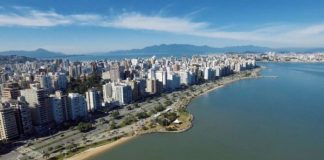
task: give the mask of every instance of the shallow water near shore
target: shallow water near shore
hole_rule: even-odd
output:
[[[236,82],[227,86],[205,94],[193,100],[187,108],[194,115],[193,128],[186,132],[182,133],[159,133],[144,135],[134,139],[97,156],[90,158],[96,160],[132,160],[136,159],[147,160],[165,160],[169,159],[184,160],[211,159],[234,160],[240,159],[257,160],[266,160],[285,159],[304,160],[308,159],[317,160],[324,160],[324,64],[277,63],[264,63],[268,68],[262,71],[262,75],[270,75],[279,76],[279,78],[270,78],[252,79]]]

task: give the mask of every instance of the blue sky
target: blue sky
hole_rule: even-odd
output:
[[[324,1],[317,0],[200,0],[126,0],[23,0],[0,0],[0,50],[30,50],[41,48],[68,53],[83,53],[109,51],[121,49],[140,48],[150,45],[165,43],[180,43],[202,45],[208,45],[217,47],[243,45],[258,45],[272,47],[323,47],[324,41]]]

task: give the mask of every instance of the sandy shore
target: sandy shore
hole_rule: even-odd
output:
[[[92,148],[68,158],[68,160],[84,160],[91,159],[91,157],[97,156],[97,155],[108,151],[113,148],[130,140],[136,137],[137,136],[126,136],[128,137],[123,137],[118,140],[115,141],[105,145],[98,147]],[[215,86],[210,89],[206,90],[202,93],[199,94],[195,96],[190,99],[187,105],[194,99],[198,97],[206,94],[212,91],[219,89],[237,81],[243,80],[247,79],[258,78],[258,76],[256,77],[250,76],[252,77],[245,77],[233,79],[230,79],[225,82],[221,85],[219,86]],[[192,122],[188,127],[179,131],[160,131],[144,132],[138,135],[144,134],[162,132],[160,133],[169,132],[177,132],[177,133],[186,131],[192,127]],[[263,69],[261,68],[259,68],[254,70],[254,72],[258,73],[259,72]]]
[[[128,137],[123,137],[119,139],[116,141],[106,144],[102,146],[97,147],[89,149],[85,151],[75,155],[67,159],[70,160],[80,160],[91,159],[91,157],[96,156],[101,153],[108,151],[113,148],[130,140],[136,137],[137,136],[126,136]]]

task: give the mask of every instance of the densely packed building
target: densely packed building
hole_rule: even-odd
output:
[[[194,56],[190,58],[184,57],[179,58],[173,57],[155,58],[157,57],[116,60],[86,61],[78,62],[63,59],[51,60],[42,60],[31,62],[0,65],[1,69],[0,76],[1,103],[0,104],[0,140],[9,140],[17,137],[34,133],[43,134],[65,122],[71,122],[86,119],[91,115],[104,108],[110,108],[114,106],[121,106],[145,99],[145,97],[159,95],[164,92],[170,92],[190,86],[199,83],[212,80],[248,69],[256,67],[255,56],[249,55],[211,55],[209,56]]]
[[[300,62],[313,63],[324,62],[324,53],[280,53],[272,52],[268,52],[266,53],[257,55],[256,58],[257,60],[262,61],[283,62]]]

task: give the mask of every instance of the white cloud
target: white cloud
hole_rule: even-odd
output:
[[[192,22],[191,20],[182,18],[172,17],[149,16],[146,16],[136,13],[132,13],[128,14],[124,14],[107,23],[106,25],[109,26],[118,28],[137,29],[142,29],[146,30],[159,31],[175,33],[188,33],[197,31],[207,27],[208,25],[207,23],[199,22]]]
[[[165,32],[183,35],[187,35],[210,38],[230,40],[275,46],[298,46],[302,47],[309,46],[321,46],[324,42],[324,24],[306,25],[301,26],[295,25],[287,25],[277,24],[269,25],[246,31],[231,31],[220,28],[213,28],[208,22],[198,22],[193,20],[188,17],[169,17],[158,15],[145,15],[138,13],[123,13],[117,16],[93,14],[74,14],[66,15],[60,14],[54,11],[41,11],[26,7],[14,7],[9,11],[4,12],[4,8],[0,6],[0,27],[8,27],[12,26],[27,27],[49,27],[73,25],[83,25],[103,27],[128,29],[137,30],[145,30]]]
[[[10,13],[0,14],[0,26],[16,26],[35,27],[48,27],[52,26],[61,25],[71,24],[71,21],[63,16],[58,14],[54,12],[42,12],[34,10],[30,10],[27,12]]]
[[[219,29],[211,28],[209,24],[205,22],[194,22],[193,20],[185,18],[169,17],[151,16],[147,16],[136,13],[132,13],[130,14],[124,14],[107,23],[105,26],[120,28],[132,29],[139,30],[147,30],[167,32],[179,34],[196,36],[210,38],[222,39],[226,39],[244,42],[244,41],[266,45],[303,47],[306,46],[318,46],[324,43],[324,24],[305,26],[301,27],[299,26],[278,24],[268,25],[253,30],[247,31],[230,31]]]

